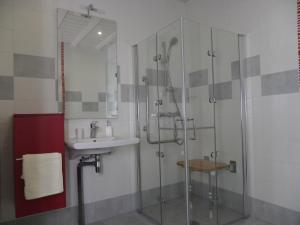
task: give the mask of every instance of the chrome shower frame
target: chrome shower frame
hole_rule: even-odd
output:
[[[244,63],[245,54],[244,49],[245,35],[237,34],[238,38],[238,45],[240,68],[240,101],[241,129],[242,155],[243,181],[243,216],[227,224],[234,223],[249,216],[250,209],[249,206],[248,185],[247,180],[248,180],[247,161],[247,132],[246,134],[247,126],[246,94],[245,85],[246,81],[244,71]],[[194,135],[198,129],[215,129],[215,126],[200,127],[196,127],[193,120],[193,128],[188,128],[188,121],[192,120],[187,118],[186,105],[186,78],[184,58],[184,41],[183,22],[184,20],[181,16],[180,21],[181,40],[179,42],[181,46],[182,86],[183,84],[182,93],[182,108],[183,128],[176,128],[179,130],[183,130],[184,134],[184,140],[189,140],[188,139],[188,131],[193,130]],[[141,113],[140,106],[141,102],[139,96],[140,91],[139,77],[138,58],[138,46],[137,44],[132,47],[135,87],[135,105],[136,127],[136,136],[141,139],[141,128],[140,119]],[[143,130],[146,131],[146,139],[149,144],[158,144],[159,146],[163,143],[176,143],[176,139],[160,140],[160,136],[157,141],[151,140],[150,131],[149,87],[149,83],[146,76],[144,78],[146,93],[146,125]],[[136,145],[137,169],[137,182],[138,196],[137,201],[138,209],[137,211],[159,225],[159,223],[143,213],[142,185],[141,166],[141,144]],[[184,170],[185,176],[185,189],[186,221],[191,224],[190,210],[189,206],[190,200],[190,194],[189,190],[190,180],[190,173],[187,165]],[[184,157],[185,165],[189,164],[188,147],[188,142],[184,141],[183,145],[184,147]],[[158,130],[171,130],[176,129],[171,127],[158,127]],[[215,102],[214,95],[209,99],[211,103]],[[174,115],[163,115],[162,116],[171,117]],[[158,116],[160,116],[158,112]]]

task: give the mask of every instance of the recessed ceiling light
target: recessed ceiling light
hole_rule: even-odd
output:
[[[100,31],[97,32],[98,35],[102,35],[102,32]]]

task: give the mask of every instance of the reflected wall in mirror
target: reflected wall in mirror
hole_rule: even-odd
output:
[[[59,83],[58,87],[59,97],[59,101],[61,104],[61,111],[64,112],[67,119],[78,118],[113,118],[117,117],[118,111],[118,79],[117,52],[117,25],[115,21],[97,17],[84,15],[80,13],[62,9],[58,9],[57,14],[58,44],[58,65]]]

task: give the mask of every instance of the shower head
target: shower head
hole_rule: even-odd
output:
[[[169,43],[169,45],[167,53],[168,61],[171,53],[171,51],[172,47],[178,43],[178,41],[177,37],[172,37]]]
[[[90,15],[91,10],[93,12],[98,12],[98,9],[96,8],[91,4],[86,7],[84,8],[88,11],[87,12],[86,14],[81,14],[81,16],[82,16],[89,19],[91,18],[91,13]]]
[[[170,48],[178,43],[178,41],[177,37],[173,37],[170,41],[169,44],[169,48]]]

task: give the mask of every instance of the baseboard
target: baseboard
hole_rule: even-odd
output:
[[[264,221],[270,223],[274,225],[299,225],[300,223],[300,212],[289,209],[270,203],[259,200],[254,198],[250,198],[250,214],[254,217],[262,221]]]
[[[86,204],[85,207],[86,211],[86,223],[91,223],[112,217],[137,210],[139,205],[138,193],[134,193],[113,198],[108,199]],[[248,206],[250,215],[260,220],[276,225],[300,225],[300,212],[289,209],[276,205],[253,198],[249,198]],[[63,225],[78,225],[78,207],[72,207],[30,216],[0,223],[0,225]],[[242,205],[242,195],[224,189],[220,189],[220,203],[236,211],[241,211]],[[182,182],[164,186],[162,190],[165,200],[169,200],[185,196],[184,195],[184,183]],[[142,192],[143,207],[154,205],[159,203],[160,188],[153,188]],[[192,193],[206,199],[208,198],[208,185],[197,181],[192,181]]]

